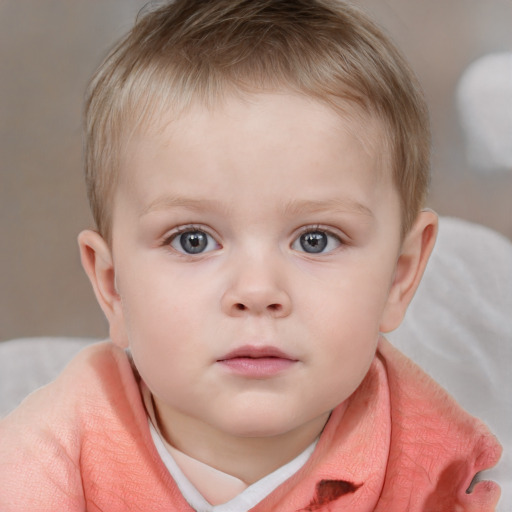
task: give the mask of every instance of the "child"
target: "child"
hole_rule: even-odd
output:
[[[423,209],[428,181],[429,141],[427,114],[419,88],[403,60],[382,33],[357,10],[333,0],[177,0],[144,15],[107,58],[91,83],[86,108],[86,176],[97,231],[83,231],[79,238],[83,265],[109,323],[111,341],[83,351],[55,382],[35,393],[0,424],[0,511],[276,511],[493,511],[500,493],[497,484],[473,481],[476,474],[498,462],[500,446],[484,425],[461,410],[447,394],[379,335],[397,328],[419,283],[434,242],[437,226],[435,213]]]

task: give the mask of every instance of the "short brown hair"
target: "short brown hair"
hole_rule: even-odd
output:
[[[85,113],[85,170],[89,200],[99,232],[110,242],[111,236],[111,202],[118,172],[123,137],[165,109],[183,109],[193,101],[213,102],[231,91],[249,91],[290,89],[333,103],[340,99],[354,102],[373,115],[377,115],[383,120],[392,155],[393,178],[401,199],[403,233],[409,229],[425,201],[428,186],[430,161],[430,134],[427,108],[417,80],[396,48],[375,24],[358,9],[336,0],[176,0],[141,15],[132,30],[114,48],[94,76],[88,90]]]

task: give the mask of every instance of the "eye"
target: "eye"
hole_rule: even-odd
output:
[[[189,229],[177,233],[172,236],[170,240],[170,245],[179,252],[187,254],[198,254],[211,251],[220,247],[219,245],[211,235],[199,229]]]
[[[340,246],[342,242],[339,237],[327,231],[318,229],[305,231],[293,242],[292,249],[312,254],[317,254],[330,252]]]

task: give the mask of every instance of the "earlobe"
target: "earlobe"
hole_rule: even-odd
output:
[[[121,300],[116,288],[114,264],[112,254],[108,245],[98,232],[90,230],[85,230],[79,234],[78,240],[80,251],[82,265],[91,283],[98,302],[106,317],[109,323],[111,339],[119,346],[126,347],[127,345],[122,327],[124,325],[122,308],[121,307]]]
[[[438,221],[437,215],[432,210],[422,210],[418,216],[413,226],[405,236],[397,263],[394,279],[391,287],[386,306],[380,326],[380,331],[384,333],[392,331],[399,326],[412,299],[418,287],[434,246],[437,233]]]

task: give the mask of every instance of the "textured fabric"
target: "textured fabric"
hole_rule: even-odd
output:
[[[295,474],[252,510],[256,512],[341,511],[410,512],[493,511],[499,496],[499,486],[490,482],[479,482],[467,493],[475,474],[497,463],[502,448],[484,425],[462,411],[452,399],[417,367],[383,340],[369,374],[351,398],[346,411],[334,410],[310,460]],[[124,352],[109,344],[99,344],[82,351],[56,381],[30,396],[16,411],[0,422],[0,511],[5,512],[73,512],[188,511],[192,510],[181,495],[157,453],[150,434],[146,415],[131,366]]]

